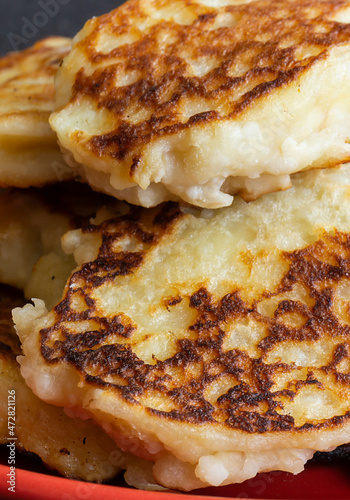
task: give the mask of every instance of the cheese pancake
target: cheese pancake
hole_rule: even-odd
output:
[[[263,471],[282,470],[298,474],[316,450],[328,450],[350,441],[350,311],[350,163],[340,167],[296,174],[293,188],[285,192],[273,193],[247,204],[238,197],[230,207],[215,210],[190,208],[170,202],[148,209],[117,202],[115,208],[84,229],[68,232],[62,239],[64,250],[75,255],[78,267],[67,282],[62,299],[49,313],[41,300],[14,311],[13,315],[25,356],[20,359],[22,373],[29,386],[45,401],[70,408],[70,415],[93,416],[124,450],[154,462],[153,472],[157,481],[166,487],[188,490],[208,485],[222,485],[246,480]]]
[[[75,227],[72,217],[61,207],[53,207],[49,196],[44,196],[49,192],[32,189],[24,190],[3,190],[0,194],[0,282],[10,285],[22,290],[29,288],[27,298],[32,298],[31,283],[33,279],[42,283],[41,290],[45,290],[45,294],[38,293],[38,286],[35,287],[34,297],[40,296],[51,302],[50,295],[54,296],[54,301],[59,299],[60,295],[56,296],[57,282],[61,282],[61,288],[58,284],[59,295],[67,278],[75,266],[74,259],[65,255],[61,248],[60,239],[65,232]],[[36,272],[45,261],[49,261],[46,267],[48,272],[42,273],[39,281],[35,279]]]
[[[57,37],[50,37],[38,42],[32,47],[22,51],[10,53],[0,59],[0,186],[14,186],[18,187],[39,186],[59,180],[67,179],[72,177],[71,170],[64,161],[57,144],[57,140],[48,123],[48,117],[54,106],[54,98],[55,94],[54,79],[58,67],[62,59],[69,51],[71,42],[69,38]]]
[[[46,465],[66,476],[92,481],[106,481],[115,476],[120,470],[117,458],[123,464],[123,455],[112,440],[95,425],[90,422],[84,422],[79,419],[73,419],[64,414],[63,410],[43,402],[28,388],[20,374],[20,369],[15,356],[21,353],[20,345],[12,324],[11,313],[12,308],[25,303],[24,299],[19,292],[11,288],[0,285],[0,371],[1,375],[0,396],[0,443],[7,443],[15,441],[17,447],[37,454]],[[15,419],[10,419],[8,412],[8,394],[14,395],[15,407]]]
[[[231,205],[233,193],[239,192],[248,201],[264,193],[290,188],[290,174],[306,169],[332,166],[350,160],[350,2],[346,0],[175,0],[130,0],[109,14],[90,20],[74,40],[72,49],[58,72],[56,112],[51,116],[50,122],[70,163],[78,174],[92,186],[131,203],[151,207],[163,201],[181,199],[200,207],[213,208]]]
[[[0,194],[0,282],[13,286],[24,291],[26,298],[40,297],[53,306],[61,297],[64,285],[76,264],[73,256],[65,254],[61,246],[61,237],[66,232],[89,222],[90,217],[95,216],[98,207],[109,204],[109,199],[104,195],[94,192],[87,186],[76,183],[62,183],[40,189],[36,188],[22,190],[14,189],[3,190]]]

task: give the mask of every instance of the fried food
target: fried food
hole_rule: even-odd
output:
[[[190,208],[171,202],[147,210],[120,202],[85,229],[68,232],[62,239],[66,253],[74,253],[78,266],[68,281],[61,301],[49,312],[41,300],[14,310],[13,315],[25,356],[20,359],[22,374],[29,386],[44,400],[70,409],[70,415],[93,417],[123,450],[153,462],[154,478],[163,486],[183,490],[241,482],[263,471],[282,470],[298,474],[315,450],[326,451],[348,442],[350,433],[349,341],[350,199],[350,164],[334,168],[297,174],[289,191],[270,194],[248,204],[238,197],[231,207],[214,210]]]
[[[58,471],[64,476],[92,481],[107,481],[120,472],[120,463],[123,463],[123,455],[112,440],[98,427],[92,423],[68,417],[62,409],[42,402],[27,386],[21,376],[19,365],[16,361],[16,355],[21,353],[20,345],[12,324],[11,309],[16,306],[24,304],[24,299],[18,291],[0,285],[0,372],[1,376],[0,395],[0,443],[7,443],[15,441],[17,448],[32,452],[38,455],[48,467]],[[15,419],[10,421],[10,427],[15,434],[9,435],[8,410],[8,396],[10,390],[15,399]]]
[[[68,179],[73,177],[71,170],[64,161],[58,145],[57,140],[48,123],[49,114],[53,110],[55,97],[54,77],[62,59],[70,50],[71,39],[60,37],[50,37],[38,42],[30,48],[22,51],[10,53],[0,59],[0,187],[11,186],[18,187],[41,186],[46,184]]]
[[[35,297],[42,297],[53,303],[61,297],[54,294],[58,286],[59,294],[68,276],[75,266],[74,259],[65,255],[61,248],[60,238],[65,232],[74,227],[72,217],[66,213],[65,208],[57,207],[53,211],[50,196],[45,197],[46,191],[40,192],[34,189],[28,190],[12,190],[0,192],[0,282],[13,286],[21,290],[29,288],[27,298],[31,298],[32,280],[38,282],[33,291]],[[48,261],[49,272],[40,273],[39,279],[34,278],[45,260]],[[40,282],[42,292],[37,290]],[[53,299],[49,298],[53,293]],[[45,296],[41,293],[45,291]]]
[[[0,444],[7,444],[16,438],[16,446],[18,450],[35,453],[47,467],[56,471],[66,477],[97,482],[104,482],[113,478],[123,470],[126,483],[139,489],[158,490],[164,489],[156,483],[153,477],[151,463],[121,451],[110,437],[105,433],[94,422],[68,416],[61,408],[44,403],[29,389],[20,373],[20,367],[15,357],[22,354],[20,343],[13,326],[11,311],[14,307],[23,306],[26,302],[20,291],[0,283],[0,374],[1,378],[0,393]],[[15,420],[9,421],[8,402],[9,390],[15,397]]]
[[[68,161],[79,176],[95,188],[132,203],[149,207],[164,201],[181,199],[200,207],[213,208],[231,205],[233,193],[239,192],[248,201],[266,193],[291,187],[290,174],[310,168],[329,167],[350,160],[350,2],[329,0],[244,0],[130,0],[109,14],[90,20],[73,41],[72,50],[59,69],[56,81],[56,109],[50,119]]]
[[[24,291],[26,298],[40,297],[53,306],[61,297],[63,287],[70,274],[76,265],[74,258],[62,251],[61,238],[68,230],[73,229],[89,222],[90,217],[95,216],[98,208],[109,203],[108,197],[94,192],[87,186],[76,183],[62,183],[42,189],[29,189],[25,190],[15,189],[4,190],[0,194],[0,283],[8,284]]]

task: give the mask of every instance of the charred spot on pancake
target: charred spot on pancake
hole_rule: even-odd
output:
[[[183,300],[181,296],[177,295],[179,296],[173,297],[168,297],[163,300],[164,305],[169,312],[170,308],[170,307],[175,306],[181,302]]]

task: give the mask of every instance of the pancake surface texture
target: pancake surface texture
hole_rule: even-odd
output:
[[[67,179],[72,177],[72,171],[64,161],[57,143],[57,139],[48,122],[49,115],[54,106],[55,96],[54,78],[62,58],[69,52],[71,40],[63,37],[51,37],[38,42],[30,48],[22,51],[10,53],[0,59],[0,186],[13,186],[18,187],[39,186],[59,180]]]
[[[76,266],[74,256],[65,254],[60,243],[61,235],[83,222],[88,222],[90,217],[96,214],[97,206],[109,205],[106,196],[92,192],[89,187],[75,183],[62,183],[42,189],[9,189],[0,193],[0,373],[1,377],[0,398],[0,443],[8,443],[8,407],[7,402],[8,390],[16,391],[16,435],[18,448],[37,454],[47,466],[58,471],[64,476],[99,482],[111,479],[121,470],[125,470],[124,477],[129,485],[144,489],[160,489],[153,478],[151,464],[121,451],[110,437],[92,422],[68,417],[62,409],[41,401],[26,384],[21,375],[16,356],[21,354],[20,342],[13,328],[11,309],[25,304],[25,299],[19,291],[3,284],[11,284],[23,290],[27,299],[34,297],[45,300],[46,304],[54,305],[62,296],[62,290],[67,279]]]
[[[188,490],[207,485],[219,485],[244,481],[262,471],[283,470],[298,473],[316,450],[325,451],[350,441],[350,319],[348,305],[350,290],[350,164],[337,168],[296,174],[291,190],[268,195],[248,204],[237,198],[231,207],[214,210],[185,208],[171,201],[149,210],[117,202],[114,211],[101,213],[95,223],[85,229],[68,232],[63,239],[64,251],[74,253],[79,266],[69,279],[61,302],[49,313],[41,300],[14,311],[13,316],[25,356],[21,358],[21,371],[29,386],[45,401],[70,408],[71,415],[93,416],[123,449],[155,463],[153,470],[157,482],[167,487]]]
[[[73,419],[64,414],[63,409],[49,405],[38,398],[26,385],[20,373],[20,368],[15,356],[21,353],[19,341],[12,324],[11,309],[25,302],[19,291],[0,285],[0,371],[1,377],[0,396],[0,443],[4,444],[9,443],[9,437],[15,438],[17,447],[37,454],[47,466],[56,470],[65,476],[92,481],[105,481],[112,478],[120,471],[119,464],[123,463],[123,454],[116,446],[113,440],[107,436],[94,424],[77,419]],[[15,418],[11,422],[8,413],[8,397],[9,393],[13,396],[16,403]],[[15,434],[8,435],[11,428]],[[14,426],[9,429],[8,421]]]
[[[290,174],[309,168],[328,167],[350,160],[350,2],[345,0],[258,0],[254,1],[230,0],[130,0],[109,14],[90,20],[74,40],[72,50],[59,70],[57,80],[57,109],[50,119],[68,161],[80,176],[94,187],[134,204],[150,207],[164,201],[181,199],[198,206],[212,208],[231,205],[233,193],[239,192],[247,199],[255,199],[262,194],[290,187]]]

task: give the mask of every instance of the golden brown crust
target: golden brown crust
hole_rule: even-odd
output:
[[[50,74],[54,76],[63,57],[58,56],[57,52],[53,54],[53,49],[63,48],[65,45],[67,50],[63,51],[63,55],[68,53],[69,40],[64,37],[48,37],[37,42],[32,46],[21,51],[11,52],[0,58],[0,70],[3,70],[11,68],[16,68],[26,66],[28,59],[33,56],[40,57],[41,62],[45,64],[48,72],[51,70]],[[36,66],[40,66],[38,63]]]
[[[70,39],[62,37],[49,37],[37,42],[31,47],[22,51],[9,53],[0,59],[0,98],[4,101],[0,107],[1,115],[8,116],[16,112],[27,114],[37,112],[39,118],[45,111],[46,113],[43,117],[47,122],[48,114],[54,107],[55,96],[54,77],[63,58],[70,51]],[[2,109],[5,104],[6,112]],[[13,108],[9,107],[13,103]]]
[[[330,48],[350,42],[350,25],[333,20],[341,11],[349,7],[349,2],[344,0],[302,0],[297,2],[290,0],[257,0],[249,3],[227,2],[222,7],[214,8],[189,0],[180,1],[186,20],[183,24],[169,17],[156,22],[144,32],[139,27],[148,16],[147,9],[166,9],[166,3],[162,0],[151,2],[132,0],[111,13],[90,21],[88,35],[76,44],[94,70],[91,75],[81,68],[77,74],[73,88],[72,101],[78,101],[86,95],[92,99],[99,109],[105,109],[114,114],[115,127],[111,132],[92,137],[87,146],[98,157],[106,156],[121,160],[132,156],[131,176],[135,175],[141,146],[155,139],[210,122],[232,119],[263,98],[295,80],[313,65],[327,57]],[[119,45],[106,53],[97,49],[101,33],[106,37],[127,37],[135,41]],[[204,110],[187,117],[185,107],[194,100]],[[122,75],[131,75],[134,81],[127,85],[115,85]],[[128,114],[131,109],[148,117],[140,120],[129,120]],[[203,64],[209,68],[202,76],[196,66]]]
[[[48,122],[49,116],[54,107],[55,99],[55,91],[54,78],[60,63],[65,55],[69,53],[71,40],[63,37],[50,37],[37,42],[31,47],[22,51],[9,53],[0,59],[0,186],[25,188],[33,186],[41,186],[63,180],[72,179],[73,175],[71,170],[65,163],[57,143],[57,139]]]
[[[141,405],[148,394],[163,394],[174,406],[168,410],[146,407],[147,411],[158,418],[198,424],[209,423],[252,433],[261,433],[279,431],[308,431],[340,425],[350,418],[350,411],[324,420],[307,421],[301,425],[296,424],[293,416],[283,410],[309,385],[324,389],[325,376],[329,384],[348,394],[350,386],[350,374],[340,368],[342,361],[349,359],[350,349],[349,341],[350,327],[349,310],[345,311],[347,322],[342,322],[334,309],[334,288],[350,273],[350,238],[348,233],[326,233],[316,242],[296,251],[281,252],[281,258],[286,269],[279,283],[252,303],[246,303],[234,284],[230,292],[221,297],[214,297],[205,286],[199,286],[195,293],[166,297],[161,303],[163,308],[168,310],[186,301],[195,313],[195,318],[186,330],[186,335],[176,343],[176,353],[163,360],[154,360],[153,364],[146,363],[136,354],[128,340],[137,328],[130,319],[119,312],[114,316],[101,312],[93,294],[96,289],[122,276],[128,277],[142,267],[147,257],[147,249],[155,249],[185,217],[176,204],[170,203],[150,211],[132,208],[127,215],[108,220],[100,225],[92,225],[84,231],[100,234],[102,243],[97,257],[72,275],[63,300],[54,310],[54,326],[40,330],[41,354],[48,364],[65,363],[75,366],[87,384],[108,389],[132,405]],[[305,366],[305,378],[293,374],[295,363],[268,359],[271,351],[287,342],[293,347],[321,339],[334,344],[329,347],[330,359],[322,366]],[[224,343],[230,333],[230,324],[238,319],[241,324],[251,322],[264,333],[257,345],[257,357],[242,348],[226,349]],[[209,401],[206,392],[211,384],[227,376],[231,386],[214,401]],[[128,234],[133,241],[142,243],[146,250],[115,252],[115,243]],[[286,293],[298,285],[307,290],[309,301],[286,299]],[[268,299],[273,299],[278,306],[272,315],[261,313],[261,305]],[[277,379],[286,373],[290,374],[289,380],[277,390],[274,386]],[[81,321],[84,327],[84,333],[77,333]]]

